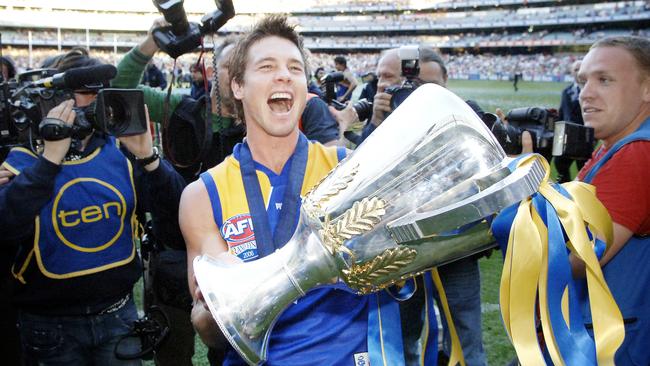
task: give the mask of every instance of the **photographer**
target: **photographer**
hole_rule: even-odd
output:
[[[218,81],[212,85],[210,100],[211,104],[208,116],[209,120],[205,121],[204,105],[209,102],[207,98],[194,99],[182,94],[171,93],[168,107],[165,107],[167,92],[140,85],[139,80],[147,64],[159,49],[153,38],[152,30],[169,24],[162,17],[153,23],[146,38],[137,46],[127,53],[117,66],[118,72],[112,83],[113,87],[130,88],[138,88],[144,92],[145,103],[149,108],[152,121],[163,123],[165,110],[169,110],[169,128],[188,126],[195,131],[195,138],[187,141],[184,136],[176,135],[169,142],[175,153],[180,152],[183,156],[186,149],[193,155],[200,155],[200,159],[190,155],[182,160],[192,161],[177,169],[189,183],[202,171],[217,164],[230,154],[234,145],[243,138],[244,128],[235,121],[233,101],[228,91],[229,83],[227,76],[227,56],[232,48],[235,39],[227,39],[215,50],[216,68],[213,72],[217,75]],[[204,144],[204,134],[211,134],[211,144]],[[202,131],[207,121],[208,131]],[[185,249],[183,244],[179,249]]]
[[[593,44],[583,60],[578,73],[578,81],[581,87],[580,102],[585,125],[595,128],[595,137],[603,142],[579,173],[578,180],[595,185],[597,198],[604,204],[613,221],[613,243],[604,254],[600,261],[605,279],[623,315],[626,333],[624,341],[615,356],[615,365],[650,365],[650,353],[647,348],[650,343],[650,305],[648,294],[650,290],[650,196],[650,102],[650,41],[646,38],[627,36],[605,38]],[[573,260],[574,272],[584,275],[584,263]]]
[[[482,342],[481,322],[480,277],[477,255],[439,267],[439,272],[447,294],[447,298],[467,365],[485,365],[487,361]],[[363,131],[362,140],[369,136],[385,119],[392,111],[392,99],[394,94],[388,93],[389,88],[398,85],[403,85],[402,59],[400,58],[398,49],[392,49],[384,52],[379,62],[377,70],[378,79],[377,90],[373,103],[372,116]],[[442,86],[446,86],[447,78],[447,70],[443,60],[433,49],[426,47],[419,47],[416,59],[419,59],[419,73],[413,83],[416,87],[423,83],[435,83]],[[342,127],[354,122],[358,117],[353,107],[349,106],[340,111],[330,108]],[[418,318],[421,310],[421,305],[413,301],[408,301],[402,305],[402,317],[408,319]],[[421,323],[416,321],[410,324],[404,324],[407,328],[404,332],[406,338],[410,335],[418,336]],[[445,343],[445,351],[449,354],[449,332],[445,331],[444,337]],[[475,102],[466,102],[481,116],[483,112]],[[411,350],[409,357],[417,357],[417,350]],[[408,351],[408,342],[404,348]],[[403,128],[409,128],[407,124]]]
[[[236,38],[228,38],[215,50],[214,57],[216,82],[212,83],[210,98],[202,95],[198,100],[182,94],[172,93],[167,108],[166,106],[166,92],[137,84],[145,66],[159,49],[152,36],[152,29],[169,24],[161,18],[154,22],[146,38],[119,62],[117,75],[111,84],[116,87],[137,88],[143,91],[145,103],[149,106],[152,119],[162,124],[165,107],[170,115],[168,135],[168,145],[176,152],[204,150],[198,162],[175,167],[183,176],[188,183],[195,180],[199,173],[217,164],[230,154],[234,145],[242,140],[244,135],[243,126],[236,121],[234,106],[230,91],[230,80],[228,76],[228,67],[229,55],[234,46]],[[170,334],[157,352],[155,361],[157,365],[191,365],[194,352],[194,333],[190,320],[191,300],[186,277],[187,272],[185,246],[181,237],[178,241],[168,242],[166,247],[159,247],[160,251],[154,255],[149,272],[153,280],[152,285],[153,300],[168,316],[170,323]],[[174,134],[180,128],[191,128],[194,132],[197,138],[189,140],[184,135]],[[205,104],[210,103],[208,118],[208,131],[203,131],[201,127],[206,124]],[[200,136],[207,133],[212,135],[208,145],[201,146],[205,140]],[[221,358],[210,349],[209,358]]]
[[[132,295],[134,285],[141,275],[141,266],[135,243],[139,229],[138,219],[150,211],[154,219],[154,230],[158,236],[170,238],[178,235],[175,213],[184,182],[166,161],[160,159],[153,147],[150,131],[135,135],[118,137],[123,149],[118,148],[116,138],[98,130],[92,130],[84,137],[62,135],[58,138],[44,139],[44,147],[38,155],[25,148],[13,148],[2,166],[13,174],[10,181],[0,187],[0,227],[4,237],[2,242],[17,247],[17,253],[12,270],[15,282],[13,299],[19,310],[18,325],[26,364],[92,364],[137,365],[141,360],[120,361],[115,354],[116,345],[139,317]],[[66,100],[50,110],[41,126],[56,125],[62,130],[71,129],[96,97],[97,88],[74,89],[74,100]],[[75,49],[58,59],[56,66],[60,72],[80,67],[100,65],[99,61],[89,58],[86,52]],[[133,337],[120,342],[120,352],[132,354],[140,351],[140,340]]]

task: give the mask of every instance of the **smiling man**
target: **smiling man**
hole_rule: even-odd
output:
[[[650,85],[650,40],[643,37],[606,37],[593,45],[581,64],[578,79],[581,89],[579,98],[585,125],[595,128],[595,137],[601,140],[602,144],[580,172],[578,178],[595,186],[597,196],[607,209],[613,221],[613,244],[605,253],[601,261],[605,277],[625,320],[626,336],[623,344],[616,353],[616,365],[650,365],[650,352],[646,349],[650,341],[650,265],[650,183]]]
[[[188,186],[182,195],[179,220],[188,248],[188,272],[195,302],[192,313],[192,322],[206,345],[217,346],[220,333],[200,294],[193,276],[192,261],[198,255],[209,254],[216,256],[226,252],[244,261],[256,260],[274,252],[288,241],[295,230],[301,197],[338,163],[346,155],[343,148],[328,147],[308,141],[298,128],[298,122],[306,103],[308,70],[301,39],[283,17],[271,16],[263,20],[239,42],[233,51],[229,70],[232,90],[239,116],[245,123],[247,137],[224,162],[202,174],[201,179]],[[367,360],[367,328],[368,320],[367,299],[339,289],[321,288],[313,290],[290,306],[279,319],[271,335],[268,352],[268,365],[355,365],[357,360]],[[245,365],[244,361],[231,348],[223,365]],[[223,278],[218,281],[238,281],[234,278]]]

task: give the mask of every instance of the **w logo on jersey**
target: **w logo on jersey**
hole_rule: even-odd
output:
[[[249,213],[234,216],[225,221],[220,232],[228,245],[230,253],[237,256],[244,261],[249,261],[255,259],[259,256],[255,239],[254,231],[251,217]]]

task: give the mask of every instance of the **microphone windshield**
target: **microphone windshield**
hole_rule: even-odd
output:
[[[114,78],[117,74],[117,70],[113,65],[103,64],[105,65],[100,65],[77,68],[67,70],[63,75],[64,87],[73,90],[83,88],[86,86],[95,86],[98,84],[102,84]]]

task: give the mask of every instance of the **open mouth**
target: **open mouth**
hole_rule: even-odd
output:
[[[272,111],[276,113],[284,113],[288,112],[291,108],[293,104],[293,99],[291,94],[283,92],[276,92],[271,95],[267,102]]]

